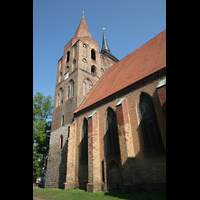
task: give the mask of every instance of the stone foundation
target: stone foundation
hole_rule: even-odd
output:
[[[87,192],[101,192],[102,190],[102,188],[101,183],[88,183],[87,186]]]
[[[68,183],[64,183],[64,190],[77,189],[79,188],[79,183],[77,182],[66,182]]]

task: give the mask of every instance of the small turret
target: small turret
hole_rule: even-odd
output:
[[[103,28],[103,39],[101,52],[102,54],[107,56],[116,62],[120,61],[110,52],[107,42],[106,37],[104,32],[105,28]]]

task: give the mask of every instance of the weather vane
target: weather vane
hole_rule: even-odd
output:
[[[84,16],[84,8],[81,9],[83,10],[82,13]]]
[[[103,28],[103,32],[105,29],[106,28]]]

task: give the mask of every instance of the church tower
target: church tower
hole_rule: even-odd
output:
[[[103,40],[101,52],[99,52],[99,47],[97,42],[93,40],[86,22],[83,10],[83,14],[81,20],[73,38],[65,45],[63,55],[58,61],[57,74],[55,90],[53,113],[52,122],[47,168],[45,184],[45,187],[59,188],[63,188],[66,181],[67,153],[68,149],[69,127],[74,121],[73,113],[79,106],[96,83],[106,71],[110,67],[118,61],[120,61],[112,55],[108,47],[104,31],[103,34]]]

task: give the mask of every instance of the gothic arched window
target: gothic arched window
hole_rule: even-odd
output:
[[[59,145],[59,149],[62,149],[63,147],[63,135],[61,135],[60,138]]]
[[[61,97],[60,101],[62,105],[63,102],[64,96],[63,88],[61,86],[60,91]]]
[[[63,88],[61,87],[58,92],[57,99],[57,106],[61,105],[63,103],[64,95]]]
[[[70,57],[70,51],[68,51],[67,54],[67,58],[66,63],[69,61]]]
[[[65,72],[65,80],[68,78],[69,74],[69,66],[67,66]]]
[[[106,154],[109,155],[115,155],[120,153],[119,146],[119,140],[118,133],[117,120],[115,112],[110,108],[108,108],[107,111],[107,117],[106,126],[107,130],[106,134],[107,142],[107,150]]]
[[[57,106],[61,105],[60,104],[60,93],[58,93],[57,98]]]
[[[69,82],[67,89],[67,99],[68,99],[74,96],[74,81],[71,79]]]
[[[72,68],[73,72],[76,68],[76,59],[74,59],[73,62],[73,70]]]
[[[62,72],[60,72],[59,81],[60,83],[62,80]]]
[[[94,60],[96,60],[95,50],[93,48],[91,51],[91,58]]]
[[[92,88],[93,85],[90,79],[86,78],[83,82],[83,95],[86,96]]]
[[[156,115],[155,110],[152,99],[147,94],[143,93],[142,93],[140,97],[140,101],[139,105],[141,117],[141,125],[143,138],[144,142],[144,146],[145,150],[153,149],[161,147],[163,147],[162,138],[161,140],[161,135],[157,119]]]
[[[87,64],[87,61],[84,57],[82,60],[82,67],[85,71],[87,68],[86,69]]]
[[[64,126],[64,115],[62,115],[61,124],[61,126]]]
[[[85,160],[87,163],[88,159],[88,121],[85,117],[83,121],[83,124],[82,135],[83,133],[82,138],[81,144],[82,142],[81,149],[81,159]]]
[[[93,64],[91,68],[91,73],[95,75],[96,75],[96,68]]]
[[[74,95],[74,81],[72,80],[70,80],[71,90],[71,97],[75,96]]]

